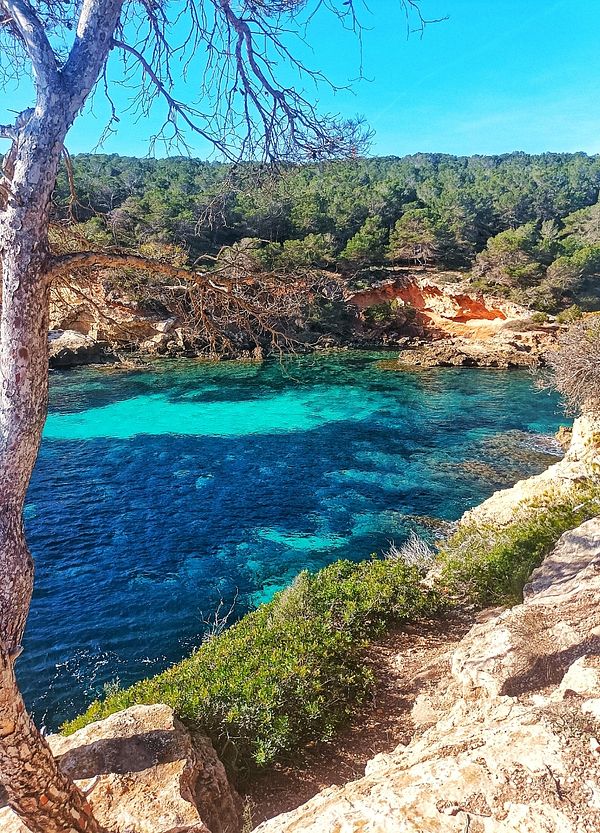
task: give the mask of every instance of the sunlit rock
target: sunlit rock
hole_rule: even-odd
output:
[[[240,800],[229,784],[223,767],[207,738],[193,737],[174,717],[171,709],[163,705],[134,707],[87,726],[69,737],[51,735],[48,740],[63,769],[88,796],[89,802],[100,825],[113,833],[236,833],[240,828]],[[28,833],[9,808],[0,809],[0,830],[4,833]]]

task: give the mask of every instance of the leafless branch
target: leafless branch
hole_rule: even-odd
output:
[[[42,22],[27,0],[0,0],[0,8],[6,15],[4,25],[12,29],[26,50],[29,56],[38,87],[47,89],[58,84],[58,67],[54,51],[51,46]]]
[[[559,338],[559,347],[548,354],[547,360],[554,373],[553,385],[562,395],[568,409],[574,413],[586,412],[600,416],[600,314],[592,314],[573,324]]]

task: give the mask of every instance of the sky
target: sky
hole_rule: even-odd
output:
[[[317,94],[321,110],[346,116],[363,115],[375,132],[371,154],[398,155],[420,152],[464,154],[492,154],[509,152],[580,151],[600,154],[600,0],[421,0],[427,18],[447,18],[427,27],[422,36],[415,32],[407,37],[406,23],[399,8],[399,0],[369,0],[370,11],[359,11],[364,26],[362,55],[363,71],[368,80],[356,81],[361,55],[355,36],[342,30],[332,16],[321,13],[309,29],[310,52],[299,46],[306,60],[338,84],[350,84],[351,89],[334,94],[324,88]],[[115,98],[121,117],[116,135],[110,137],[101,148],[96,148],[107,116],[107,105],[99,94],[79,118],[68,136],[67,145],[72,153],[93,151],[143,156],[148,153],[148,139],[160,124],[162,109],[157,107],[151,117],[137,122],[125,112],[128,92],[117,88]],[[0,123],[11,119],[6,111],[30,105],[31,87],[26,79],[0,94]],[[193,154],[206,157],[208,148],[191,140]],[[193,79],[185,88],[193,98]]]

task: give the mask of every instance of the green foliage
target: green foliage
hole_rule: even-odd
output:
[[[563,237],[571,244],[576,246],[591,245],[600,245],[600,204],[596,202],[595,204],[574,212],[566,217],[564,223]]]
[[[517,153],[502,156],[465,158],[432,154],[289,166],[280,177],[269,176],[250,164],[232,170],[226,165],[184,158],[142,160],[112,155],[80,155],[73,159],[75,183],[80,202],[72,209],[80,223],[80,240],[89,240],[91,246],[117,246],[139,249],[141,245],[177,246],[186,254],[186,266],[207,255],[236,251],[246,240],[255,240],[254,252],[244,251],[248,271],[350,268],[384,264],[386,260],[453,268],[474,266],[474,285],[552,314],[576,303],[588,311],[599,307],[600,283],[596,252],[600,244],[600,206],[596,203],[600,182],[600,158],[576,154],[546,154],[535,156]],[[70,190],[64,171],[57,182],[55,220],[69,217]]]
[[[185,158],[138,159],[109,155],[80,155],[73,159],[75,182],[79,203],[74,209],[80,222],[90,221],[98,211],[105,214],[112,244],[130,246],[151,242],[182,245],[192,261],[250,237],[279,246],[279,265],[323,266],[344,259],[346,263],[384,263],[387,230],[400,226],[389,255],[394,259],[412,259],[410,245],[422,243],[426,262],[467,266],[492,236],[534,222],[537,230],[537,251],[533,259],[543,267],[582,246],[600,244],[600,210],[595,204],[600,186],[600,159],[582,154],[545,154],[537,156],[516,153],[499,156],[456,157],[439,154],[418,154],[402,158],[358,159],[321,164],[290,166],[277,178],[263,174],[254,165],[238,166],[233,173],[227,165]],[[70,194],[66,173],[62,171],[57,184],[55,218],[67,218]],[[537,269],[521,271],[519,262],[512,282],[536,282]]]
[[[362,649],[366,641],[393,623],[400,623],[436,613],[440,605],[438,594],[420,586],[418,571],[398,561],[376,560],[356,564],[341,560],[313,575],[304,571],[290,588],[278,594],[272,602],[247,615],[229,629],[202,645],[193,655],[152,679],[145,680],[92,704],[84,715],[62,727],[68,733],[134,704],[165,702],[173,707],[178,716],[206,732],[229,769],[244,773],[290,757],[309,741],[330,737],[335,729],[367,695],[372,678],[362,659]]]
[[[486,247],[477,257],[474,272],[477,276],[483,276],[489,281],[510,287],[515,286],[527,286],[537,282],[543,274],[543,268],[540,260],[539,239],[539,233],[535,223],[531,222],[517,228],[504,231],[488,240]]]
[[[333,236],[329,234],[310,234],[300,240],[296,239],[283,241],[279,262],[283,269],[293,269],[307,267],[328,268],[335,262],[335,249]]]
[[[569,324],[582,319],[583,313],[580,307],[576,305],[573,305],[556,315],[556,321],[561,324]]]
[[[363,265],[381,263],[383,259],[387,240],[387,231],[382,225],[378,218],[368,217],[358,231],[348,242],[340,255],[340,259],[349,263]]]
[[[549,317],[547,313],[540,311],[536,311],[531,317],[531,321],[535,324],[543,324],[548,323]]]
[[[448,227],[440,218],[435,216],[429,209],[417,209],[407,210],[396,223],[390,235],[388,254],[389,259],[395,262],[402,261],[425,265],[444,262],[448,263],[457,259],[458,247],[456,240]]]
[[[571,233],[565,235],[552,220],[539,224],[529,223],[515,229],[508,230],[488,240],[486,247],[477,257],[474,269],[478,285],[488,290],[499,291],[516,301],[549,313],[556,313],[576,302],[586,309],[596,309],[600,300],[600,245],[583,242],[584,237]],[[573,228],[572,219],[575,215],[565,219],[568,228]]]
[[[600,491],[596,485],[584,484],[573,487],[570,493],[559,497],[549,494],[534,505],[525,504],[512,522],[505,526],[463,525],[444,545],[440,553],[441,570],[439,587],[449,593],[480,605],[516,603],[522,600],[522,589],[532,571],[552,549],[563,533],[576,527],[600,511]]]
[[[381,326],[394,323],[398,321],[399,313],[401,310],[403,316],[401,320],[409,319],[410,320],[414,319],[415,313],[414,308],[406,306],[396,299],[391,300],[391,301],[373,305],[365,309],[363,313],[365,320],[372,325]]]
[[[311,330],[329,334],[338,334],[344,336],[350,336],[354,330],[356,324],[357,314],[356,308],[341,301],[328,299],[318,294],[310,306],[307,322]]]

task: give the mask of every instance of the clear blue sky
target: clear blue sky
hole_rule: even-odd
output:
[[[401,155],[425,150],[461,154],[510,152],[574,151],[600,153],[600,0],[423,0],[424,13],[433,18],[448,15],[447,20],[428,27],[422,38],[415,34],[408,39],[397,0],[368,0],[372,11],[361,16],[368,29],[364,34],[364,72],[371,80],[353,84],[353,91],[333,95],[324,90],[319,95],[322,109],[348,115],[363,114],[376,132],[372,153]],[[311,28],[309,38],[314,51],[308,60],[340,84],[356,76],[360,53],[354,39],[325,14]],[[104,144],[103,151],[145,156],[148,138],[158,124],[159,110],[151,120],[135,123],[124,113],[117,134]],[[67,143],[71,152],[91,151],[99,139],[107,109],[99,95],[91,113],[89,107],[70,132]],[[6,121],[5,109],[28,105],[26,83],[0,96],[0,121]],[[198,155],[206,155],[206,149],[197,143],[193,148]],[[117,91],[117,104],[125,103],[124,91]]]

